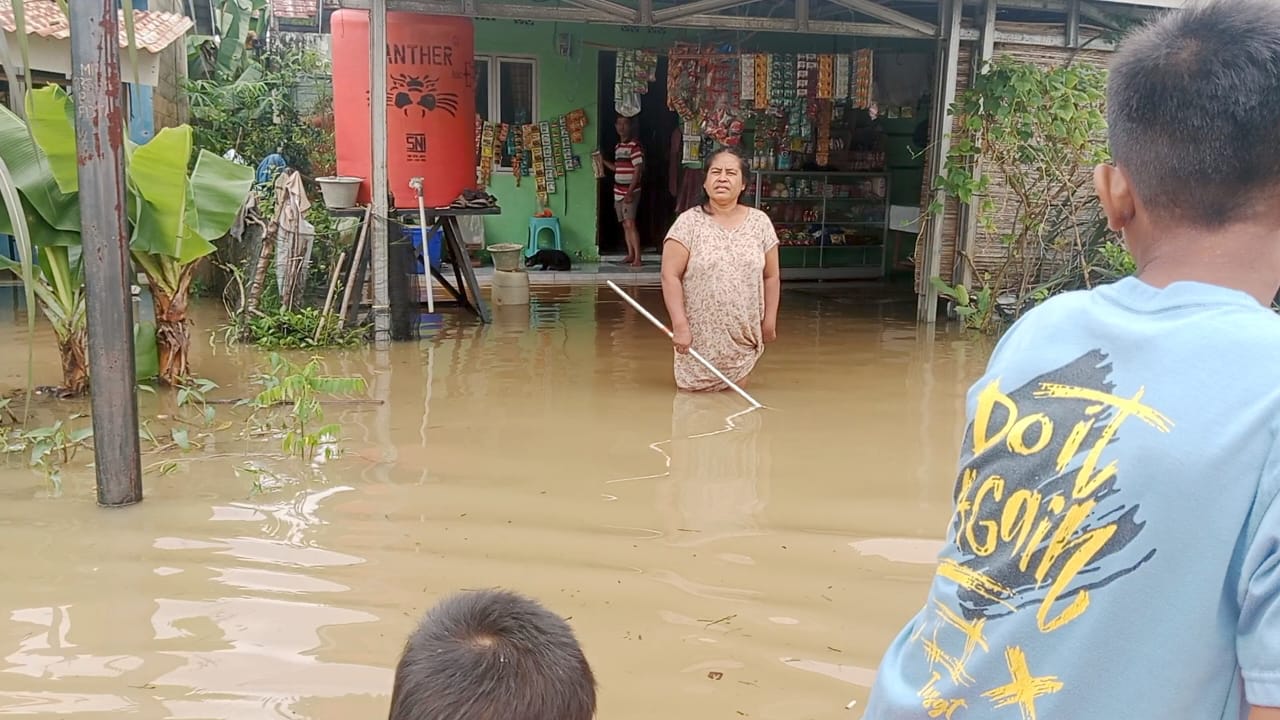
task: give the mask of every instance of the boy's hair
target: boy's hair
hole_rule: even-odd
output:
[[[529,598],[505,591],[490,590],[461,593],[447,598],[430,611],[410,637],[396,671],[389,720],[589,720],[595,714],[596,690],[593,673],[568,623]]]
[[[1114,160],[1131,177],[1135,193],[1151,211],[1201,228],[1216,228],[1247,218],[1262,204],[1276,201],[1270,194],[1280,188],[1280,0],[1213,0],[1169,13],[1125,39],[1111,64],[1107,101],[1110,142]]]

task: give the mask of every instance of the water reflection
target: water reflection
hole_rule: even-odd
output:
[[[677,545],[697,546],[729,538],[756,535],[763,532],[757,518],[768,503],[770,460],[768,436],[762,432],[769,410],[743,410],[744,403],[738,396],[725,393],[710,395],[675,393],[672,403],[671,439],[663,450],[669,460],[667,477],[658,484],[657,497],[666,525],[669,541]]]

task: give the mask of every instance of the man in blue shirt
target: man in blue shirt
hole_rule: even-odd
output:
[[[1098,167],[1094,181],[1111,227],[1122,233],[1139,269],[1138,278],[1050,300],[1024,317],[1005,335],[968,398],[969,419],[955,492],[955,511],[926,604],[888,649],[871,696],[865,720],[924,718],[1006,720],[1280,720],[1280,409],[1280,319],[1266,307],[1280,290],[1280,0],[1219,0],[1170,14],[1128,38],[1113,60],[1108,89],[1108,123],[1115,166]]]

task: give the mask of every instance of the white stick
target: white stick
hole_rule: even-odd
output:
[[[755,408],[765,407],[753,398],[716,368],[707,360],[690,347],[688,353],[709,370],[730,388],[750,403]],[[654,325],[670,338],[673,337],[673,333],[658,319],[612,281],[607,281],[607,285],[619,295]]]
[[[416,191],[419,209],[419,218],[422,235],[422,249],[424,257],[425,278],[427,284],[428,300],[428,312],[433,315],[435,311],[434,300],[434,285],[431,270],[432,269],[429,249],[428,227],[426,223],[426,217],[422,182],[422,178],[413,178],[410,183],[411,187]]]

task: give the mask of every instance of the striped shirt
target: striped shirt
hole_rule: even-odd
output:
[[[644,165],[643,149],[639,142],[635,139],[619,143],[615,150],[614,199],[622,199],[627,193],[636,176],[636,170]]]

